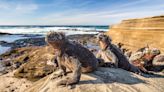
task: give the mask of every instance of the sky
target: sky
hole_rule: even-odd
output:
[[[164,0],[0,0],[0,25],[111,25],[117,23],[118,23],[122,20],[132,18],[136,18],[149,17],[159,15],[164,15]]]

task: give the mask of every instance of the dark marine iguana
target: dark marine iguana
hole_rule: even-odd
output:
[[[113,65],[111,66],[115,67],[122,68],[122,69],[133,72],[139,74],[141,73],[140,69],[136,67],[129,63],[129,60],[127,58],[119,48],[115,45],[110,42],[112,41],[111,38],[103,33],[100,33],[97,38],[100,45],[101,50],[98,52],[97,57],[98,58],[103,59],[101,60],[105,60],[103,61],[108,64],[109,63],[110,63],[109,66]]]
[[[66,38],[64,33],[57,32],[53,32],[51,31],[46,35],[46,39],[45,39],[48,44],[53,47],[54,51],[55,50],[58,63],[60,69],[65,73],[66,73],[66,69],[68,69],[72,71],[73,72],[73,76],[66,79],[62,80],[57,83],[57,85],[70,85],[78,83],[80,79],[81,75],[81,73],[86,73],[94,71],[97,67],[98,65],[98,61],[94,54],[87,49],[81,45],[77,43],[74,43],[70,41],[67,39]]]

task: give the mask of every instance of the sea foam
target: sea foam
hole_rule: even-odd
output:
[[[0,27],[0,32],[6,33],[19,34],[45,34],[49,31],[52,30],[58,32],[62,32],[66,33],[66,35],[81,34],[95,34],[99,32],[97,31],[106,31],[109,29],[104,29],[93,27]]]

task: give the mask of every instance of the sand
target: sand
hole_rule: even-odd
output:
[[[0,92],[23,92],[32,85],[33,82],[27,80],[22,78],[20,78],[22,79],[14,78],[13,73],[15,72],[11,72],[4,75],[1,75],[0,78]]]

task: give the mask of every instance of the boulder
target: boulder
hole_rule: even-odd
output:
[[[164,54],[159,54],[161,55],[157,55],[153,60],[153,64],[156,65],[164,65]]]

